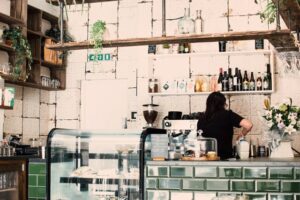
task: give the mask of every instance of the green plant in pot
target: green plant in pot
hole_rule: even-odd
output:
[[[91,33],[91,42],[96,50],[96,52],[101,52],[103,45],[103,36],[106,29],[106,24],[105,22],[101,20],[97,20],[92,26]]]
[[[27,60],[26,78],[27,79],[31,70],[32,58],[31,48],[28,42],[28,41],[22,33],[21,28],[19,27],[14,27],[9,29],[5,29],[2,36],[4,40],[9,41],[10,44],[11,42],[12,48],[13,48],[15,53],[14,57],[15,57],[12,74],[14,79],[19,79],[22,72],[22,68],[25,63],[26,65]]]

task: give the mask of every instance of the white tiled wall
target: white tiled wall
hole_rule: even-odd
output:
[[[23,134],[24,138],[35,137],[39,135],[46,135],[53,127],[68,128],[80,128],[81,85],[80,81],[85,80],[114,79],[128,79],[129,85],[128,93],[129,97],[128,118],[132,112],[137,112],[137,119],[128,122],[128,128],[142,128],[145,124],[142,114],[143,109],[142,105],[150,102],[150,98],[147,94],[147,88],[149,73],[149,62],[146,45],[139,47],[128,47],[104,49],[103,53],[114,53],[117,57],[113,61],[98,63],[89,63],[86,56],[94,50],[78,50],[69,52],[67,74],[67,87],[66,91],[52,92],[44,91],[28,88],[17,87],[16,104],[13,111],[5,111],[4,131],[8,133],[16,133]],[[160,36],[162,32],[161,14],[162,10],[161,0],[124,0],[120,1],[90,4],[85,6],[83,12],[80,5],[68,7],[68,20],[69,33],[78,41],[87,40],[89,36],[89,27],[98,19],[106,21],[109,32],[108,39]],[[228,66],[246,68],[251,71],[264,70],[266,69],[257,69],[259,63],[264,62],[263,57],[242,56],[244,57],[233,56],[229,59],[225,56],[209,56],[205,57],[175,57],[171,59],[160,58],[151,63],[155,76],[161,79],[166,78],[177,78],[188,77],[190,71],[194,75],[213,73],[217,73],[219,67],[227,68]],[[238,0],[230,1],[229,18],[230,28],[235,31],[260,30],[266,30],[269,26],[260,20],[258,13],[261,9],[263,3],[255,4],[253,0],[245,0],[246,5],[241,6]],[[204,22],[204,32],[209,33],[227,31],[227,0],[206,0],[204,1],[191,1],[191,17],[195,17],[196,10],[201,9]],[[204,111],[207,96],[200,96],[154,97],[153,101],[160,105],[157,109],[159,113],[156,123],[159,127],[163,118],[169,110],[180,110],[184,113]],[[253,121],[254,127],[251,134],[259,138],[263,130],[263,123],[260,116],[263,109],[264,95],[231,96],[231,108],[235,111]],[[282,97],[287,96],[292,97],[295,104],[300,105],[300,91],[298,87],[300,80],[300,75],[287,76],[283,71],[282,63],[277,60],[276,89],[275,93],[271,95],[272,102],[280,101]],[[178,20],[183,14],[183,9],[189,6],[188,0],[173,0],[167,2],[167,35],[172,35],[176,32]],[[192,50],[204,52],[218,51],[218,43],[192,44]],[[233,43],[235,49],[250,50],[254,48],[254,41],[237,41]],[[294,146],[299,149],[300,145],[294,142]],[[265,41],[265,48],[269,43]]]

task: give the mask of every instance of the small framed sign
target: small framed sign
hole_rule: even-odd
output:
[[[88,55],[88,59],[89,63],[91,61],[108,61],[112,60],[112,55],[109,53],[103,54],[99,53],[101,54],[90,54]]]

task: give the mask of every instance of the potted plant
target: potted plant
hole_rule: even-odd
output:
[[[9,29],[5,29],[2,36],[5,41],[10,41],[11,45],[15,52],[15,60],[14,62],[12,74],[14,79],[18,79],[20,77],[22,70],[23,65],[27,63],[26,62],[27,60],[28,67],[26,71],[26,77],[25,81],[27,79],[31,70],[32,58],[31,48],[29,44],[27,39],[22,34],[21,28],[19,27],[14,27]]]
[[[106,24],[105,22],[101,20],[97,20],[93,25],[91,31],[91,42],[96,50],[96,52],[101,52],[103,45],[102,47],[103,40],[103,36],[106,30]]]

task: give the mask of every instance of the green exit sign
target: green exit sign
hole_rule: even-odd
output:
[[[109,61],[113,58],[112,57],[110,53],[105,53],[107,54],[89,54],[88,57],[88,61]]]

